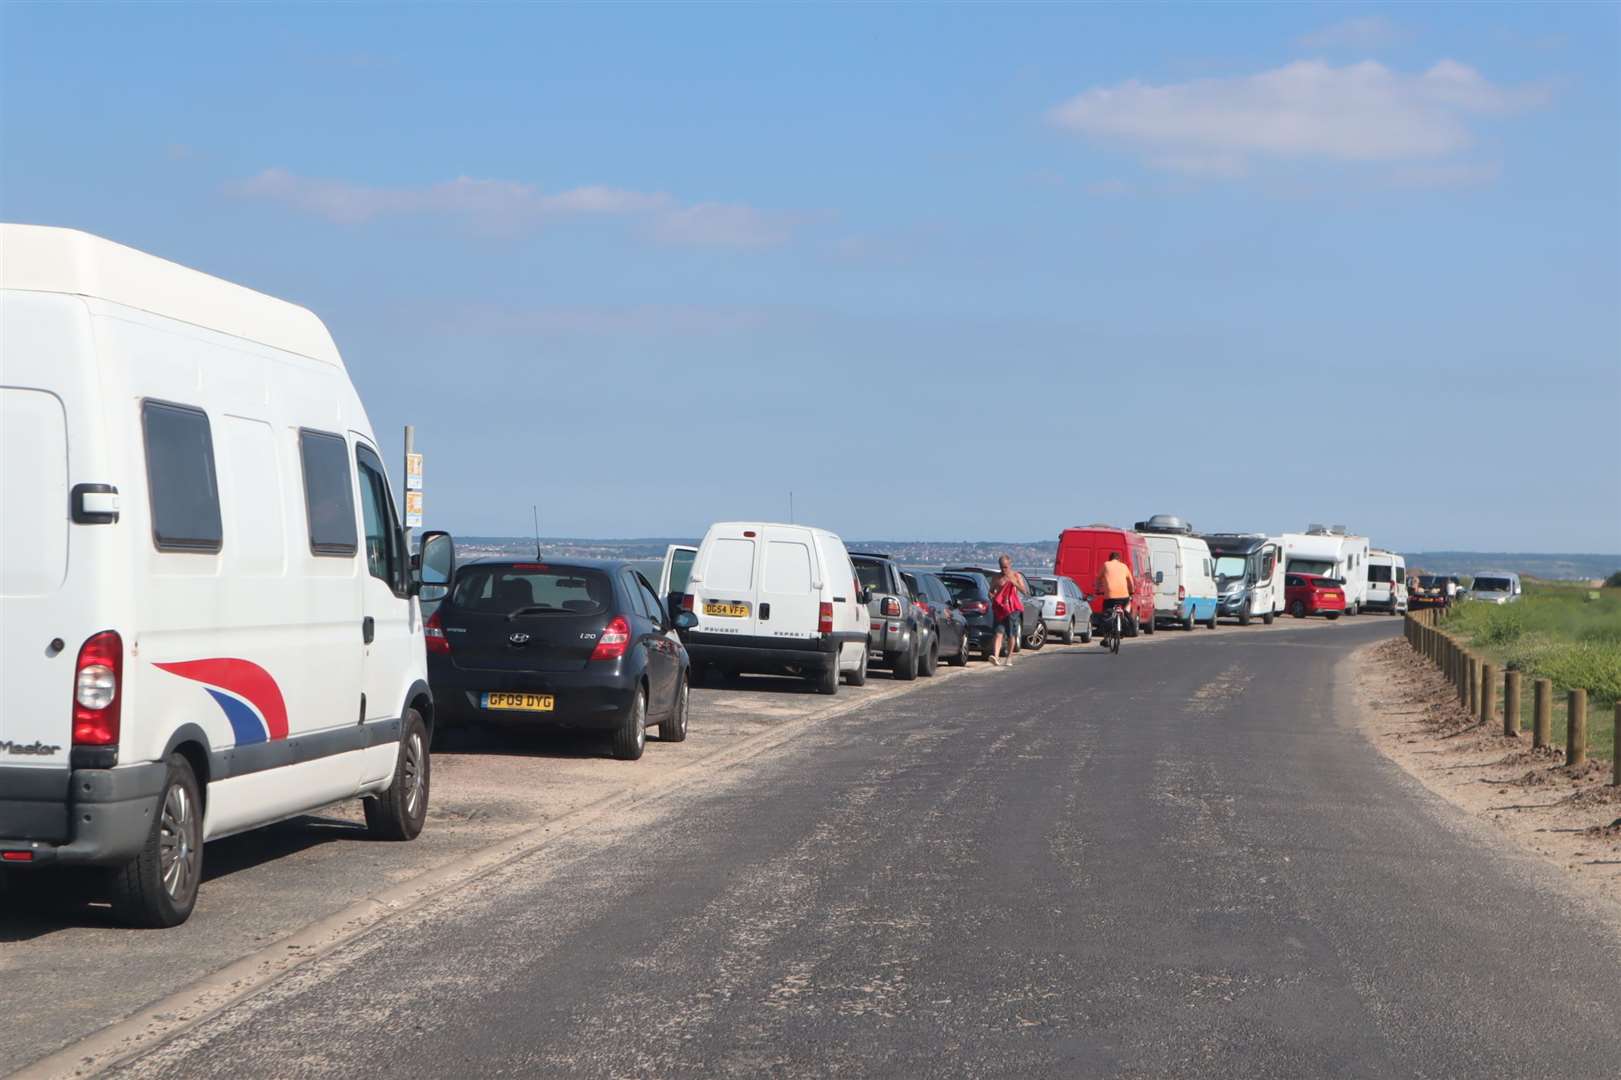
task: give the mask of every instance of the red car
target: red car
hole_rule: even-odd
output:
[[[1344,592],[1338,580],[1314,575],[1287,574],[1285,578],[1285,599],[1287,609],[1291,615],[1297,618],[1321,614],[1331,620],[1336,619],[1346,611],[1346,605]]]

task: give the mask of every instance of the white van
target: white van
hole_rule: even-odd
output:
[[[1144,532],[1151,555],[1155,589],[1155,618],[1158,623],[1179,625],[1188,630],[1201,623],[1211,628],[1216,627],[1218,594],[1214,571],[1214,560],[1205,540],[1190,535]]]
[[[1236,619],[1240,625],[1248,625],[1257,617],[1269,626],[1284,608],[1284,560],[1282,554],[1282,540],[1259,533],[1222,533],[1203,536],[1213,555],[1219,597],[1218,616]]]
[[[1313,524],[1305,533],[1287,533],[1282,536],[1287,573],[1332,577],[1340,581],[1345,598],[1346,614],[1355,615],[1366,605],[1368,584],[1368,559],[1371,548],[1368,538],[1347,534],[1344,526],[1325,526]]]
[[[1392,615],[1405,612],[1408,607],[1405,560],[1400,554],[1374,549],[1368,554],[1368,577],[1367,592],[1364,604],[1369,610],[1380,610]]]
[[[823,694],[835,694],[841,671],[852,685],[862,685],[866,676],[869,618],[850,559],[841,538],[826,530],[790,524],[729,522],[712,525],[695,552],[680,608],[693,614],[697,622],[682,635],[693,665],[693,682],[699,685],[710,667],[729,673],[788,673],[813,679]],[[667,564],[681,552],[677,547],[667,555]]]
[[[131,925],[171,926],[190,915],[202,871],[203,842],[362,795],[368,824],[377,836],[409,840],[422,829],[427,807],[432,709],[414,572],[376,441],[338,352],[321,320],[301,308],[75,230],[0,225],[0,665],[0,862],[7,872],[71,864],[107,866],[115,912]],[[423,555],[448,567],[448,536],[427,534]]]

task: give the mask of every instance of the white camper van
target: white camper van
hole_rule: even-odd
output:
[[[1325,526],[1312,524],[1305,533],[1287,533],[1282,537],[1287,572],[1331,577],[1340,580],[1345,597],[1346,614],[1355,615],[1367,604],[1368,560],[1371,548],[1368,538],[1347,534],[1344,526]]]
[[[0,670],[0,866],[6,873],[71,864],[107,866],[115,912],[131,925],[166,926],[184,921],[195,903],[205,842],[350,797],[364,797],[367,822],[376,836],[409,840],[421,830],[427,809],[432,714],[417,591],[378,445],[339,354],[321,321],[304,309],[87,234],[63,229],[3,224],[0,229]],[[448,567],[448,536],[427,534],[423,557]]]
[[[1218,615],[1235,619],[1242,625],[1248,625],[1256,617],[1269,626],[1284,608],[1284,564],[1281,539],[1254,533],[1250,534],[1207,534],[1203,536],[1213,554],[1219,597]]]
[[[730,674],[767,673],[800,675],[815,681],[821,693],[836,694],[841,671],[854,686],[866,680],[869,615],[846,548],[838,536],[824,529],[773,523],[731,522],[712,524],[696,551],[680,606],[697,617],[697,624],[682,635],[693,664],[695,685],[710,667]],[[681,549],[671,549],[666,562],[676,557]]]
[[[1408,607],[1405,559],[1399,554],[1376,549],[1369,552],[1367,594],[1364,603],[1369,610],[1380,610],[1392,615],[1405,612]]]

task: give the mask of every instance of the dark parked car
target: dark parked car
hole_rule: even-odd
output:
[[[1042,615],[1042,599],[1035,591],[1029,575],[1025,574],[1026,582],[1032,586],[1032,593],[1023,597],[1024,609],[1021,619],[1021,647],[1034,651],[1043,648],[1047,635],[1047,627]],[[989,652],[994,635],[994,616],[990,604],[989,582],[993,580],[997,572],[989,567],[948,567],[941,573],[942,579],[949,574],[974,574],[985,582],[986,592],[983,624],[985,629],[983,633],[973,633],[974,644],[985,658],[989,658]],[[972,617],[969,624],[974,628]],[[966,608],[964,614],[970,614]]]
[[[538,562],[488,558],[457,566],[448,594],[424,624],[430,676],[438,727],[490,724],[579,728],[609,733],[615,758],[635,761],[643,752],[646,725],[657,722],[661,741],[680,742],[687,736],[689,661],[662,601],[639,572],[623,562],[576,560]]]
[[[900,570],[889,556],[877,553],[850,552],[850,559],[862,591],[861,596],[869,611],[869,664],[889,669],[897,680],[912,680],[919,674],[932,675],[939,653],[932,653],[911,598],[910,589],[902,579]]]
[[[924,627],[930,640],[930,651],[937,658],[943,656],[951,666],[966,666],[971,648],[967,622],[950,591],[936,574],[923,571],[902,571],[902,577],[910,589],[918,612],[919,624]]]

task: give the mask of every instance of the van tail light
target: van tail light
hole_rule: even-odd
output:
[[[630,638],[630,628],[626,619],[621,615],[616,615],[608,624],[600,636],[590,658],[591,661],[611,660],[621,658],[626,653]]]
[[[1186,590],[1185,586],[1179,585],[1178,588],[1178,598],[1179,602],[1186,600]]]
[[[448,655],[451,651],[450,643],[443,629],[440,610],[436,609],[424,622],[423,631],[427,653]]]
[[[983,614],[987,612],[989,608],[987,602],[980,600],[967,600],[960,603],[960,609],[966,614]]]
[[[833,605],[829,602],[821,602],[819,607],[818,634],[831,634],[833,630]]]
[[[899,617],[901,613],[899,601],[895,598],[891,597],[885,599],[882,604],[882,614],[886,617]]]
[[[79,650],[76,666],[73,712],[73,744],[84,746],[114,746],[119,741],[121,709],[122,641],[115,631],[105,631],[88,638]]]
[[[1055,606],[1055,617],[1065,617],[1067,614],[1067,605],[1065,601],[1059,599]]]
[[[694,596],[691,592],[682,594],[681,603],[681,610],[690,612],[694,610]]]

